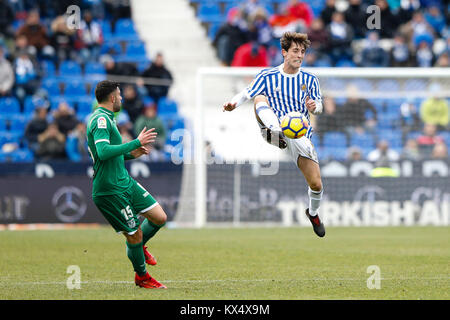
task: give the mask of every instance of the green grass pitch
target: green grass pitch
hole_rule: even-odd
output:
[[[168,286],[168,290],[151,290],[135,287],[131,264],[126,256],[124,237],[115,233],[109,226],[98,229],[51,231],[0,231],[0,299],[126,299],[171,300],[186,299],[243,300],[356,299],[450,299],[450,227],[328,228],[325,238],[316,238],[311,228],[252,228],[162,229],[149,243],[150,251],[157,257],[158,265],[148,267],[150,274]],[[70,264],[79,266],[81,273],[81,289],[67,289],[67,279],[72,275],[66,272]],[[368,289],[367,280],[372,274],[367,272],[367,268],[373,265],[380,267],[380,289]]]

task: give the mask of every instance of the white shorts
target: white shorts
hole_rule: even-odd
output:
[[[297,166],[297,161],[299,156],[315,161],[317,163],[319,163],[317,153],[313,144],[310,139],[305,136],[297,139],[284,138],[287,143],[287,149],[289,150],[292,159]]]

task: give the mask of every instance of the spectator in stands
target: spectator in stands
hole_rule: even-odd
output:
[[[313,20],[307,32],[308,38],[311,42],[310,49],[316,51],[318,56],[319,57],[327,54],[327,50],[328,36],[329,36],[326,30],[323,22],[321,18],[318,18]],[[309,54],[304,57],[306,58]]]
[[[361,58],[360,65],[363,67],[387,67],[389,63],[389,58],[388,54],[381,46],[379,42],[379,37],[378,32],[374,31],[367,32],[367,39],[365,40],[363,49],[361,53]]]
[[[64,159],[66,158],[65,145],[65,136],[58,130],[58,126],[54,123],[48,125],[46,130],[38,136],[38,140],[39,146],[37,150],[36,155],[40,160],[47,160]]]
[[[13,24],[15,17],[14,18],[14,13],[8,0],[0,0],[0,36],[2,36],[5,38],[12,38],[14,35]]]
[[[347,100],[340,109],[340,114],[344,115],[340,121],[342,126],[347,133],[348,137],[352,136],[355,132],[359,133],[363,133],[365,130],[372,131],[377,121],[377,110],[368,100],[361,97],[358,89],[355,86],[351,85],[347,89]],[[366,112],[370,110],[373,115],[374,119],[366,119]]]
[[[320,140],[322,143],[324,133],[328,132],[337,131],[341,131],[342,129],[339,117],[339,114],[336,109],[336,104],[334,98],[326,96],[323,99],[324,112],[318,117],[317,122],[317,132]]]
[[[103,35],[101,27],[99,23],[93,20],[93,16],[91,11],[84,11],[84,19],[81,21],[79,30],[78,31],[78,47],[81,48],[81,55],[84,63],[90,61],[94,62],[98,60],[100,54],[100,50],[103,43]]]
[[[67,135],[66,146],[66,153],[69,159],[70,160],[76,162],[85,161],[89,161],[89,156],[87,146],[86,130],[86,126],[84,122],[78,122],[75,128]]]
[[[399,25],[402,25],[408,22],[412,19],[413,15],[413,13],[419,11],[421,4],[420,5],[420,0],[404,0],[400,1],[400,7],[397,13],[396,17],[398,20]]]
[[[153,146],[156,149],[150,153],[157,151],[157,153],[161,153],[164,147],[166,139],[166,129],[163,122],[157,115],[157,109],[155,103],[150,102],[144,106],[144,111],[142,115],[138,117],[135,123],[134,128],[134,132],[137,137],[144,127],[151,128],[155,128],[155,132],[158,134],[156,140],[153,144]],[[161,156],[161,154],[158,155]]]
[[[127,112],[123,110],[118,114],[117,119],[117,123],[119,131],[122,137],[122,142],[125,143],[132,141],[136,136],[134,136],[133,124],[130,120],[130,118]]]
[[[420,107],[420,115],[422,120],[425,124],[429,124],[436,125],[438,130],[449,130],[449,106],[447,100],[443,97],[439,95],[441,90],[440,84],[436,82],[430,85],[429,90],[432,96],[424,101]]]
[[[441,36],[442,32],[444,29],[446,25],[445,17],[442,12],[438,5],[435,3],[431,3],[431,4],[427,9],[424,15],[425,19],[428,23],[434,30],[437,35]]]
[[[260,5],[259,0],[246,0],[241,6],[244,19],[248,20],[250,16],[254,15],[256,11],[260,9],[264,9],[265,10],[261,4]]]
[[[352,147],[348,148],[347,159],[350,161],[359,161],[363,160],[363,157],[362,152],[360,148],[356,146],[350,146]]]
[[[398,26],[397,21],[391,10],[387,1],[385,0],[376,0],[375,3],[379,8],[380,16],[380,23],[381,27],[379,31],[380,31],[380,38],[384,39],[385,38],[393,38],[395,32]]]
[[[269,66],[268,54],[266,48],[262,45],[261,45],[256,41],[252,41],[247,43],[240,46],[235,52],[233,60],[231,64],[232,67],[265,67]]]
[[[400,122],[402,133],[403,139],[407,136],[409,132],[414,131],[418,131],[420,127],[421,123],[420,117],[416,106],[412,98],[407,98],[405,102],[400,105]]]
[[[412,56],[409,48],[407,44],[404,36],[399,33],[395,35],[393,45],[390,51],[390,65],[393,67],[408,67],[412,66]]]
[[[133,85],[127,84],[123,89],[123,95],[122,108],[128,113],[131,123],[135,123],[136,119],[140,116],[143,110],[144,105],[142,99],[138,95],[137,91]]]
[[[432,50],[431,45],[428,41],[422,40],[419,44],[416,54],[416,65],[419,67],[430,67],[433,65],[434,61],[434,55]]]
[[[351,47],[351,42],[353,38],[353,33],[352,29],[344,20],[344,15],[340,12],[334,12],[332,16],[332,22],[328,25],[327,29],[329,36],[329,42],[330,54],[333,61],[335,63],[341,59],[352,59],[353,53]]]
[[[152,97],[157,103],[161,97],[166,97],[173,80],[171,72],[167,69],[164,63],[164,59],[163,54],[159,52],[156,56],[150,67],[143,72],[141,76],[145,78],[152,78],[158,80],[165,83],[157,84],[150,84],[146,85],[146,88],[150,97]]]
[[[446,144],[442,142],[439,142],[435,144],[433,149],[432,152],[431,157],[434,159],[447,159],[449,154],[448,151],[447,145]]]
[[[28,55],[33,61],[37,61],[37,51],[35,47],[28,44],[28,40],[26,36],[24,35],[20,35],[15,38],[15,42],[12,54],[11,55],[14,59],[18,57],[21,52],[26,52]]]
[[[75,128],[79,121],[76,116],[74,111],[67,103],[63,101],[58,106],[57,110],[55,110],[53,114],[54,122],[57,126],[59,131],[65,136],[71,131]]]
[[[433,40],[433,28],[428,24],[423,16],[422,12],[418,11],[413,13],[412,19],[400,27],[399,30],[406,38],[409,46],[413,48],[418,47],[419,43],[422,39],[432,42]]]
[[[447,52],[443,52],[438,58],[434,66],[437,67],[450,67],[450,58],[448,53]]]
[[[51,27],[52,33],[51,40],[51,44],[55,50],[55,58],[58,66],[60,62],[67,60],[76,60],[76,55],[74,50],[75,38],[75,30],[68,27],[64,16],[57,16],[52,22]]]
[[[5,58],[4,53],[4,49],[1,45],[0,48],[0,97],[6,96],[10,96],[11,90],[14,84],[14,72],[11,63]]]
[[[281,38],[284,33],[290,31],[306,32],[307,28],[305,22],[302,20],[297,18],[289,13],[287,6],[283,4],[279,4],[278,11],[269,18],[269,22],[273,30],[273,36],[278,39]]]
[[[46,28],[40,21],[40,16],[38,10],[33,10],[29,12],[29,13],[24,25],[21,26],[17,32],[16,37],[24,34],[27,38],[29,45],[36,47],[38,57],[52,57],[54,54],[54,49],[49,45],[50,43],[49,38],[47,34]]]
[[[437,143],[445,143],[442,137],[437,135],[437,129],[436,125],[430,124],[424,124],[423,134],[419,136],[416,140],[418,144],[420,152],[423,157],[429,157],[431,154],[434,147]]]
[[[249,17],[249,26],[250,38],[255,38],[258,43],[268,47],[272,39],[272,29],[267,19],[267,15],[265,9],[260,8],[255,11],[255,13]]]
[[[38,136],[42,133],[47,129],[48,125],[47,117],[49,104],[45,100],[41,99],[33,99],[33,103],[35,104],[35,109],[33,118],[29,121],[25,128],[25,132],[24,135],[27,142],[29,149],[36,153],[39,146],[38,140]]]
[[[349,25],[353,27],[353,31],[356,39],[364,38],[366,34],[367,30],[366,22],[367,20],[367,15],[361,3],[361,0],[350,0],[348,8],[344,12],[345,20]]]
[[[248,41],[247,28],[243,29],[240,25],[241,17],[241,11],[237,8],[233,8],[229,10],[227,16],[226,23],[221,26],[217,32],[213,41],[213,46],[217,49],[217,53],[218,57],[224,66],[229,66],[231,63],[235,52],[238,47]]]
[[[109,55],[103,55],[100,59],[100,61],[104,66],[109,79],[111,79],[115,76],[127,76],[134,77],[139,75],[138,71],[135,64],[126,62],[118,62],[116,63],[113,57]],[[122,82],[118,81],[121,87],[125,86],[128,82]]]
[[[290,15],[294,17],[298,20],[302,20],[306,26],[306,28],[310,26],[313,20],[313,13],[311,7],[307,4],[309,3],[297,0],[289,0],[287,7],[287,9]]]
[[[14,90],[16,96],[20,101],[22,105],[26,96],[27,95],[33,95],[36,91],[39,86],[39,81],[38,77],[37,68],[34,62],[30,58],[26,52],[21,52],[15,60],[14,62],[15,82],[15,86]]]
[[[325,25],[329,25],[330,24],[332,20],[332,16],[337,10],[335,6],[336,0],[326,0],[326,2],[325,6],[321,12],[320,16]]]
[[[412,139],[408,139],[406,142],[401,154],[401,159],[406,160],[411,160],[416,161],[420,159],[421,158],[421,154],[416,140]]]
[[[389,144],[389,142],[385,140],[380,140],[377,144],[376,149],[372,150],[367,156],[367,160],[373,162],[381,162],[386,161],[388,162],[395,161],[399,160],[400,157],[398,153],[394,150],[390,149]]]

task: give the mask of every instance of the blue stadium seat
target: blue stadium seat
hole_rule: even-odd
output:
[[[22,138],[24,133],[23,131],[3,131],[1,132],[0,133],[0,137],[2,137],[0,144],[11,143],[15,143],[20,144]]]
[[[50,100],[51,110],[56,110],[61,102],[65,101],[70,107],[74,108],[74,103],[77,99],[78,98],[73,98],[66,96],[53,96],[55,97],[50,97]]]
[[[104,39],[110,38],[112,33],[111,25],[110,21],[105,19],[106,20],[98,20],[97,22],[100,24]]]
[[[376,108],[377,112],[382,112],[385,103],[385,99],[381,98],[369,98],[368,101]]]
[[[7,115],[13,114],[20,113],[20,105],[18,100],[14,97],[6,97],[4,98],[0,98],[0,114]]]
[[[101,63],[91,62],[90,62],[86,64],[85,69],[85,75],[100,74],[106,74],[106,71],[104,67]]]
[[[133,55],[131,56],[138,55],[146,55],[146,50],[145,43],[141,41],[135,41],[131,42],[128,42],[127,44],[126,51],[126,55]]]
[[[34,156],[32,152],[28,149],[20,149],[15,151],[11,154],[13,162],[31,162],[34,160]]]
[[[198,15],[197,15],[200,21],[205,22],[217,23],[224,22],[225,20],[225,15],[222,14],[218,5],[218,4],[213,1],[207,1],[209,2],[204,2],[199,4],[198,11]]]
[[[383,112],[382,112],[378,114],[378,118],[377,127],[380,128],[384,129],[389,128],[393,128],[395,124],[395,121],[398,120],[398,114]]]
[[[42,83],[41,87],[46,90],[49,96],[58,95],[60,95],[60,90],[59,83],[56,78],[45,78],[42,82]]]
[[[88,99],[83,99],[79,101],[78,100],[77,109],[77,113],[84,115],[89,114],[93,109],[93,102],[91,98],[86,98]]]
[[[54,63],[50,61],[44,60],[41,63],[42,69],[45,76],[54,76],[55,74],[56,69]]]
[[[113,35],[114,39],[130,41],[139,40],[139,36],[137,32],[136,31],[133,21],[130,19],[122,18],[117,20],[115,27],[114,33]]]
[[[81,73],[81,68],[79,64],[73,61],[69,61],[65,60],[67,61],[63,61],[60,66],[59,72],[61,76],[71,76],[69,77],[77,76],[81,76],[82,72]]]
[[[350,140],[351,145],[357,146],[361,148],[365,147],[370,148],[374,148],[375,146],[374,139],[372,135],[368,133],[356,134],[356,133],[351,135]]]
[[[163,97],[159,100],[158,105],[158,114],[176,114],[178,111],[177,103],[173,100],[170,99],[166,97]]]
[[[13,116],[10,120],[10,131],[24,131],[26,126],[30,119],[24,115],[21,114]]]
[[[323,145],[325,147],[340,147],[345,148],[347,145],[346,137],[344,133],[340,132],[326,132],[325,134],[324,132]]]
[[[337,160],[345,160],[347,157],[347,148],[345,147],[341,147],[327,146],[319,149],[318,152],[319,159],[324,160],[332,159]]]
[[[319,138],[317,134],[313,134],[311,138],[311,142],[313,143],[316,148],[321,147],[320,139]]]
[[[106,40],[102,45],[100,51],[101,49],[101,54],[110,54],[114,55],[118,54],[122,54],[123,50],[121,45],[120,45],[119,41],[112,39],[110,41]]]
[[[387,80],[379,80],[377,84],[377,89],[382,92],[388,92],[399,91],[400,89],[399,83],[395,80],[391,80],[389,79]]]
[[[353,61],[346,59],[342,59],[337,61],[335,66],[338,67],[356,67],[356,65]]]
[[[48,107],[48,103],[46,100],[39,97],[27,96],[25,99],[23,113],[28,116],[33,113],[37,105],[44,105],[47,107]],[[59,95],[59,92],[56,94]]]
[[[70,97],[75,97],[84,96],[87,94],[86,89],[84,82],[77,80],[72,80],[74,81],[69,81],[66,83],[66,87],[64,93],[65,96]]]
[[[0,132],[2,131],[6,131],[7,127],[8,117],[6,116],[0,115]]]
[[[427,83],[425,80],[419,79],[407,79],[404,84],[404,85],[403,89],[406,91],[413,91],[415,92],[421,90],[425,90],[427,87]]]

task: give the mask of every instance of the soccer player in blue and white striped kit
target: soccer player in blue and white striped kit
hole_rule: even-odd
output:
[[[315,115],[321,113],[323,108],[319,83],[317,77],[308,72],[304,71],[300,68],[310,42],[306,34],[291,32],[285,32],[280,41],[284,63],[277,67],[262,70],[247,88],[232,98],[230,102],[224,103],[223,111],[231,111],[249,99],[254,99],[254,105],[255,115],[264,138],[270,143],[282,149],[288,149],[294,161],[303,174],[308,184],[309,205],[305,213],[311,222],[315,233],[320,237],[325,236],[325,228],[318,214],[323,192],[323,188],[317,154],[311,141],[312,127],[310,126],[306,135],[297,139],[289,139],[283,135],[280,125],[280,119],[286,114],[292,111],[297,111],[305,115],[309,123],[310,119],[309,112]]]

